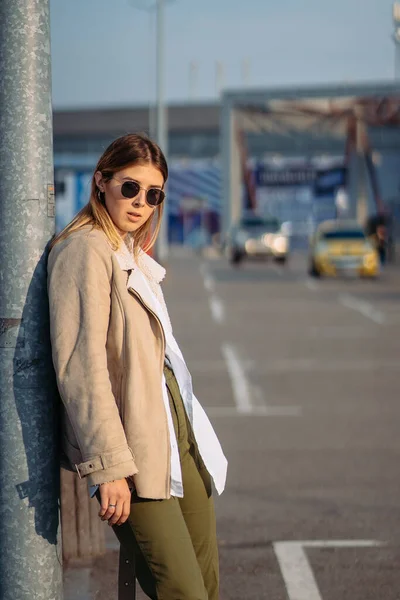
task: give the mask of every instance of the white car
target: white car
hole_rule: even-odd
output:
[[[253,215],[244,217],[236,224],[231,229],[227,237],[225,248],[227,256],[233,264],[237,264],[246,258],[253,258],[272,259],[280,263],[286,263],[289,253],[289,237],[286,231],[282,231],[279,220],[273,217],[263,217]]]

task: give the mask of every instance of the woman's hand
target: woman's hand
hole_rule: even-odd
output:
[[[108,483],[101,484],[100,488],[101,508],[99,512],[99,516],[103,521],[107,520],[109,525],[113,526],[122,524],[128,519],[130,512],[131,493],[126,478]]]

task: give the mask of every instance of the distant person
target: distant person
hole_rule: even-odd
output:
[[[95,493],[101,505],[99,516],[111,526],[127,553],[135,556],[137,579],[150,599],[175,600],[180,599],[215,600],[219,598],[219,572],[215,518],[211,480],[220,494],[224,490],[227,463],[216,435],[204,411],[192,391],[191,378],[173,333],[160,284],[166,271],[146,253],[155,242],[160,226],[168,170],[165,158],[158,146],[143,135],[129,134],[115,140],[105,151],[95,168],[89,202],[52,243],[48,267],[52,352],[63,408],[63,448],[70,468],[88,479],[92,497]]]
[[[387,230],[384,224],[377,225],[375,234],[373,234],[373,241],[376,247],[379,256],[380,262],[382,266],[386,264],[387,254]]]

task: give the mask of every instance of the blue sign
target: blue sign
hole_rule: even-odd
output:
[[[347,173],[347,169],[344,167],[336,167],[318,172],[314,184],[314,193],[315,197],[328,196],[334,197],[339,188],[346,187]]]

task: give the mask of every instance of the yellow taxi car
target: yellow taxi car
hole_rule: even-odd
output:
[[[379,274],[379,259],[376,249],[367,238],[365,232],[357,222],[344,220],[325,221],[318,227],[310,245],[309,268],[309,274],[314,277],[348,275],[354,275],[373,278]]]

